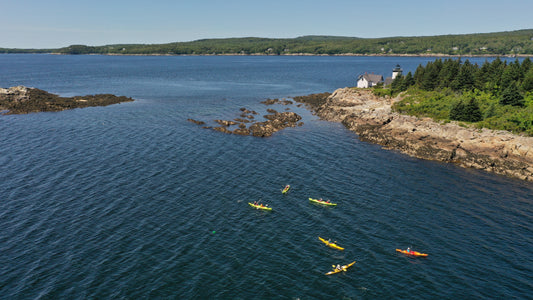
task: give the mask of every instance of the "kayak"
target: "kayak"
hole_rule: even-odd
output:
[[[418,257],[427,257],[428,255],[429,254],[422,253],[415,251],[410,251],[398,249],[396,249],[396,251],[407,255]]]
[[[309,198],[309,201],[320,204],[325,205],[332,206],[336,206],[337,204],[335,203],[327,202],[323,200],[317,199]]]
[[[282,190],[282,194],[284,194],[288,192],[290,188],[290,185],[286,185],[284,189]]]
[[[251,206],[257,209],[259,209],[271,211],[273,209],[270,207],[268,207],[261,204],[257,205],[258,204],[249,203],[247,203]]]
[[[330,242],[320,237],[318,237],[320,241],[321,241],[327,245],[328,246],[335,249],[340,250],[344,250],[344,248],[339,246],[336,244],[332,242]]]
[[[353,262],[347,265],[342,266],[341,269],[336,269],[336,268],[333,270],[327,273],[324,274],[326,275],[330,275],[335,274],[341,272],[346,272],[348,268],[355,264],[356,262],[357,261],[353,261]]]

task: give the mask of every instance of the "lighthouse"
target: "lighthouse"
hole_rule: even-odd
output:
[[[402,70],[399,64],[398,63],[394,69],[393,68],[392,75],[392,76],[393,81],[398,75],[402,75]]]

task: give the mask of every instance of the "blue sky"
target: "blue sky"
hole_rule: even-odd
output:
[[[452,0],[442,1],[420,0],[373,1],[365,0],[309,0],[305,1],[279,0],[246,1],[240,0],[173,0],[1,0],[0,5],[0,48],[58,48],[74,44],[99,45],[126,43],[150,44],[189,41],[206,38],[249,37],[291,38],[306,35],[328,35],[370,38],[400,36],[419,36],[507,31],[533,28],[533,0],[527,0]]]

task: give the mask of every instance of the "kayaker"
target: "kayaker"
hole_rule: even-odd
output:
[[[342,268],[339,263],[336,267],[337,270],[342,270]]]
[[[408,247],[407,250],[408,253],[410,253],[410,247]]]

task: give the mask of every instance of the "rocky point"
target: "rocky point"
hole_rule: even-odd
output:
[[[392,110],[392,104],[401,98],[381,98],[376,96],[369,90],[350,88],[337,89],[325,102],[312,108],[321,119],[337,122],[341,122],[350,130],[356,132],[361,140],[379,144],[388,149],[393,149],[418,158],[454,163],[463,167],[470,167],[525,180],[533,181],[533,137],[517,135],[504,131],[472,128],[460,126],[455,122],[443,124],[428,118],[420,118],[398,114]]]

